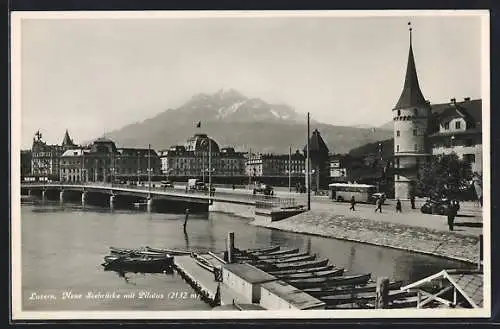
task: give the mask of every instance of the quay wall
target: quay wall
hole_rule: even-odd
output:
[[[229,214],[245,218],[254,219],[255,213],[255,205],[239,204],[235,203],[223,202],[214,201],[209,207],[209,212],[216,212]]]
[[[464,235],[457,232],[451,232],[404,224],[379,221],[355,216],[348,216],[336,215],[331,212],[311,210],[280,221],[270,221],[257,217],[250,224],[284,231],[314,235],[387,247],[426,254],[477,264],[479,251],[479,237],[475,235]]]

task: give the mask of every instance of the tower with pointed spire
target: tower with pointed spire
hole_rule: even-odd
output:
[[[414,185],[418,175],[419,166],[430,157],[429,147],[427,141],[429,121],[431,114],[431,107],[429,102],[425,100],[419,85],[412,46],[412,30],[411,23],[408,23],[409,27],[409,50],[406,75],[402,92],[396,105],[393,109],[394,133],[394,161],[395,175],[394,179],[395,189],[395,198],[404,199],[409,199],[413,191]]]
[[[64,149],[68,149],[76,146],[73,141],[69,135],[69,133],[67,129],[66,129],[64,137],[61,145]]]

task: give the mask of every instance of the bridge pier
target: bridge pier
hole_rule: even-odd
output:
[[[31,196],[32,191],[30,190],[32,189],[28,189],[27,191],[27,195],[30,196]]]
[[[42,190],[42,201],[44,202],[46,198],[46,190]]]
[[[64,190],[61,190],[59,194],[59,200],[61,204],[64,202]]]

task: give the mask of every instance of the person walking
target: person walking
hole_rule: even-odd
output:
[[[410,200],[411,205],[411,209],[416,209],[415,206],[415,196],[413,195],[411,195]]]
[[[355,205],[356,203],[355,198],[353,195],[350,201],[350,205],[351,204],[350,210],[355,211]]]
[[[376,206],[375,212],[380,211],[378,212],[382,213],[382,199],[380,198],[378,198],[376,202],[377,208]]]
[[[447,217],[448,221],[449,231],[453,231],[454,225],[454,220],[457,213],[457,208],[454,202],[451,202],[450,206],[448,208],[447,212]]]
[[[398,197],[396,204],[396,212],[397,212],[401,213],[402,211],[402,207],[400,199]]]

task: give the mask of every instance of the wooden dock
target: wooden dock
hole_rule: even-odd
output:
[[[174,267],[179,274],[199,293],[205,301],[214,306],[218,303],[215,302],[216,297],[217,288],[220,284],[220,305],[232,305],[234,301],[242,300],[245,298],[222,282],[216,282],[214,273],[198,265],[193,257],[189,255],[184,256],[175,256],[174,261]],[[214,267],[222,267],[223,263],[215,257],[209,254],[202,254],[201,256],[210,262]]]

